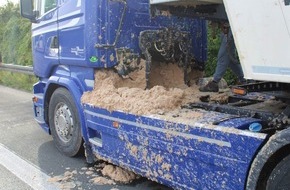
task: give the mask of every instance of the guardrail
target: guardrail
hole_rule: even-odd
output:
[[[21,73],[29,75],[34,75],[33,71],[33,67],[29,66],[23,66],[19,65],[9,64],[0,63],[0,70],[3,70],[8,71]]]

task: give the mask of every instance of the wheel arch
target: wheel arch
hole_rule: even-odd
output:
[[[83,93],[82,89],[75,81],[70,78],[66,77],[50,77],[49,81],[47,82],[47,86],[45,95],[44,100],[44,105],[45,113],[44,117],[49,127],[49,103],[51,99],[52,95],[55,91],[56,89],[60,88],[64,88],[69,91],[69,92],[72,96],[75,104],[77,108],[79,117],[80,119],[82,135],[82,136],[86,143],[88,140],[86,133],[86,129],[85,118],[81,102],[81,98]],[[51,133],[50,130],[49,128],[49,133]]]
[[[277,165],[282,159],[289,155],[290,155],[290,128],[286,129],[278,132],[269,138],[268,142],[263,146],[254,159],[251,165],[247,179],[246,190],[254,190],[252,189],[260,190],[265,189],[266,183],[269,177],[271,172]]]

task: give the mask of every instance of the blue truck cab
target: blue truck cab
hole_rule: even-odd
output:
[[[187,39],[193,44],[189,54],[201,65],[206,61],[206,32],[205,21],[199,20],[191,20],[177,17],[169,18],[160,16],[155,18],[150,17],[149,1],[145,0],[135,1],[120,1],[116,0],[104,1],[59,1],[55,0],[39,1],[34,1],[22,1],[22,11],[29,3],[32,7],[30,17],[33,22],[32,27],[33,65],[35,75],[40,78],[40,82],[34,86],[34,93],[39,101],[35,103],[36,118],[48,132],[48,112],[47,108],[49,103],[50,97],[55,89],[60,86],[65,88],[72,94],[77,105],[80,105],[80,98],[84,91],[93,90],[94,70],[101,68],[113,68],[120,63],[120,60],[131,59],[137,59],[143,56],[140,44],[140,33],[146,31],[153,31],[168,28],[172,28],[177,29],[182,32],[186,32],[191,36]],[[122,75],[123,70],[118,70]]]
[[[84,146],[87,160],[91,164],[96,156],[111,163],[121,166],[163,184],[179,189],[244,189],[249,180],[252,164],[269,137],[268,133],[253,132],[248,130],[249,126],[264,124],[262,118],[253,118],[246,112],[239,117],[239,110],[225,107],[218,109],[213,109],[207,104],[190,105],[181,109],[183,112],[201,112],[203,116],[197,119],[193,115],[185,121],[181,121],[176,117],[165,119],[158,115],[152,116],[136,115],[119,111],[111,111],[81,103],[81,98],[84,92],[93,90],[95,81],[94,74],[97,69],[111,69],[120,75],[126,75],[130,70],[130,61],[146,58],[146,81],[153,60],[180,62],[186,74],[187,68],[203,69],[206,60],[207,38],[206,20],[169,15],[167,11],[154,11],[159,13],[153,15],[149,0],[20,0],[22,16],[31,20],[32,24],[32,44],[34,73],[40,79],[33,87],[33,106],[36,120],[45,131],[52,135],[56,146],[60,151],[69,156],[76,156]],[[260,164],[261,168],[255,172],[262,171],[264,164]],[[185,84],[188,79],[185,74],[184,80]],[[260,153],[262,158],[264,154]]]

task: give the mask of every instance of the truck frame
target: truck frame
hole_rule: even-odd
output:
[[[84,146],[88,163],[93,163],[96,158],[124,167],[150,179],[177,189],[289,189],[290,174],[289,83],[287,68],[290,56],[284,53],[289,49],[289,36],[283,31],[283,42],[278,55],[266,48],[259,49],[264,45],[251,43],[256,49],[251,48],[246,44],[256,36],[250,35],[243,20],[235,20],[253,15],[258,3],[253,3],[252,8],[241,6],[236,2],[216,0],[195,1],[185,0],[104,0],[97,1],[88,0],[20,0],[21,14],[32,21],[32,46],[35,75],[40,79],[34,86],[33,106],[36,120],[45,131],[52,135],[56,146],[60,151],[69,156],[76,156]],[[165,119],[162,115],[138,115],[117,110],[111,111],[80,102],[84,92],[93,90],[95,69],[111,69],[123,77],[130,71],[130,61],[146,58],[146,76],[147,88],[150,82],[148,78],[152,59],[178,62],[184,70],[184,82],[187,83],[188,79],[186,74],[188,69],[203,69],[206,58],[206,23],[204,19],[219,21],[230,21],[241,62],[247,78],[264,81],[237,87],[234,90],[243,94],[234,94],[229,97],[228,103],[223,105],[207,102],[205,97],[201,103],[191,103],[180,108],[180,114],[185,113],[189,116],[181,120],[177,114]],[[265,10],[257,17],[261,19],[277,4],[285,6],[281,9],[284,14],[282,22],[287,27],[290,21],[285,18],[285,12],[289,7],[289,1],[267,0],[264,5]],[[274,67],[272,62],[261,62],[263,55],[272,60],[278,57],[280,66]],[[263,24],[252,27],[263,31]],[[273,74],[273,81],[268,80]],[[273,73],[269,68],[276,69]],[[254,61],[258,65],[251,65]],[[246,5],[252,3],[248,0]]]

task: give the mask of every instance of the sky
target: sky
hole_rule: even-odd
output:
[[[6,4],[7,2],[7,0],[0,0],[0,6],[2,6]],[[19,0],[8,0],[14,3],[19,3]]]

